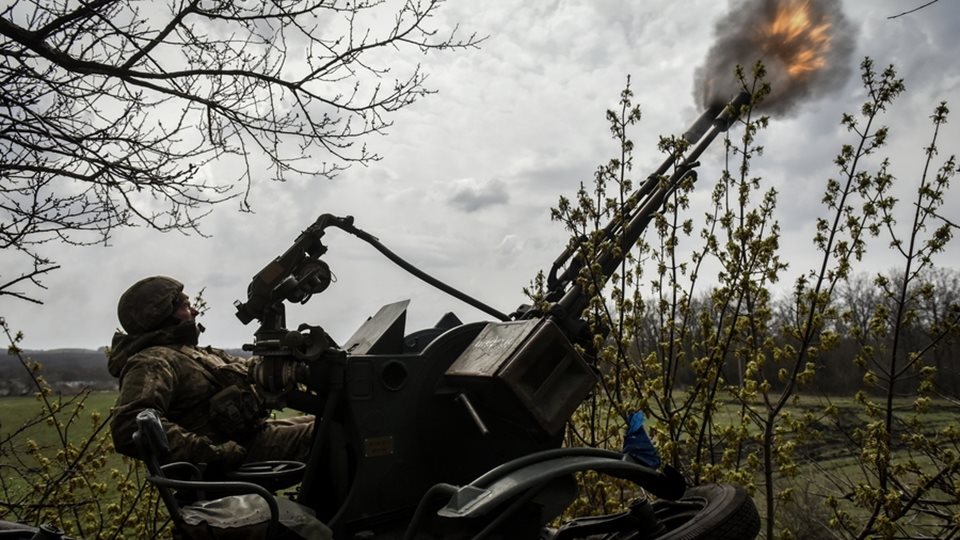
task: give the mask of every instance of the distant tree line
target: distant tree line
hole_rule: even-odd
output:
[[[865,347],[890,349],[892,337],[880,339],[873,336],[871,325],[877,316],[893,309],[892,301],[876,282],[900,285],[904,277],[899,271],[885,275],[857,274],[842,284],[837,295],[837,309],[841,316],[831,321],[824,330],[834,332],[838,339],[836,345],[821,352],[815,382],[806,390],[831,395],[851,395],[863,387],[865,369],[857,363],[858,352]],[[913,315],[906,322],[899,338],[902,361],[907,362],[906,351],[918,351],[957,318],[956,308],[960,303],[960,270],[940,267],[925,269],[909,294]],[[960,367],[956,360],[960,355],[960,335],[948,332],[926,352],[926,365],[935,368],[934,383],[938,393],[952,395],[960,394]],[[645,317],[636,334],[635,358],[639,358],[658,347],[661,315],[658,302],[646,301]],[[791,316],[791,299],[781,297],[775,304],[767,331],[777,340],[777,345],[784,345],[788,339],[783,333]],[[695,326],[719,318],[710,299],[713,292],[708,290],[690,301],[691,311],[697,315],[689,319]],[[688,357],[695,358],[695,346],[705,334],[705,328],[695,328],[684,336],[683,350]],[[721,371],[726,382],[737,383],[743,370],[734,358],[722,363]],[[776,363],[763,364],[761,372],[775,390],[783,389],[783,383],[778,380]],[[696,375],[688,364],[680,365],[678,381],[684,384],[695,384]],[[918,373],[898,381],[903,393],[908,393],[907,387],[915,386]]]
[[[112,391],[118,389],[118,380],[108,372],[105,349],[94,350],[86,349],[57,349],[50,350],[22,351],[24,356],[38,365],[38,373],[54,392],[69,395],[73,395],[85,390],[96,391]],[[37,391],[33,378],[34,374],[24,369],[14,354],[0,355],[0,397],[31,395]],[[247,356],[248,352],[238,349],[227,349],[232,355]]]
[[[95,390],[116,390],[118,381],[108,373],[104,350],[62,349],[46,351],[28,351],[25,355],[40,365],[39,372],[53,391],[68,394],[74,394],[84,389]],[[26,371],[14,355],[6,354],[0,360],[0,397],[30,395],[36,392],[36,386],[33,381],[32,374]]]

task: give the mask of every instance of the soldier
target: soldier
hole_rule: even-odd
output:
[[[202,327],[196,322],[197,310],[192,307],[181,283],[168,277],[156,276],[138,281],[121,296],[118,306],[119,321],[126,332],[117,332],[114,336],[108,363],[109,372],[120,379],[120,392],[114,411],[111,427],[115,448],[123,454],[139,458],[132,436],[136,429],[135,416],[144,409],[153,408],[159,412],[170,446],[169,460],[211,464],[215,467],[229,468],[248,461],[279,460],[305,461],[309,451],[313,426],[313,416],[304,416],[282,420],[268,419],[268,410],[261,395],[247,381],[248,359],[232,356],[221,350],[197,346]]]

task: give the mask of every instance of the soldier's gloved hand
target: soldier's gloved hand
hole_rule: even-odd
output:
[[[226,441],[226,442],[216,445],[210,447],[213,452],[213,458],[210,465],[215,465],[219,468],[226,470],[235,468],[244,462],[247,452],[244,447],[232,441]]]

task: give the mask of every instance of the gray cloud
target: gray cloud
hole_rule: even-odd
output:
[[[453,182],[448,200],[454,207],[469,213],[495,206],[508,204],[510,197],[506,184],[500,180],[478,181],[471,179],[463,179]]]
[[[437,16],[492,37],[477,51],[400,60],[423,63],[431,86],[439,91],[397,115],[388,135],[367,141],[384,160],[348,171],[335,181],[293,178],[282,184],[256,182],[251,198],[255,213],[238,213],[232,202],[215,210],[202,225],[209,239],[136,229],[120,232],[110,248],[58,248],[50,255],[64,267],[48,278],[43,307],[0,298],[0,314],[26,335],[25,348],[106,346],[116,323],[116,299],[135,279],[152,274],[174,274],[194,292],[203,286],[212,309],[205,318],[205,343],[234,347],[250,339],[254,328],[241,325],[233,316],[232,301],[243,297],[249,280],[323,212],[355,216],[357,225],[427,272],[506,312],[524,301],[520,289],[559,254],[566,241],[564,230],[548,216],[560,195],[572,196],[581,181],[589,183],[596,167],[619,153],[603,113],[614,107],[628,74],[632,75],[634,100],[643,110],[643,121],[630,133],[636,145],[634,178],[642,178],[664,158],[656,151],[657,135],[682,132],[701,108],[689,96],[695,66],[700,65],[714,39],[713,24],[724,15],[729,3],[710,0],[631,2],[624,0],[573,0],[551,3],[508,1],[447,3]],[[953,46],[960,2],[940,2],[907,17],[887,20],[904,8],[900,0],[848,0],[842,3],[851,25],[861,30],[850,69],[866,54],[874,57],[878,66],[897,63],[909,89],[882,121],[892,127],[890,143],[867,164],[874,169],[883,157],[890,157],[906,190],[914,179],[930,132],[929,114],[937,101],[947,99],[957,109],[960,74]],[[825,179],[836,172],[831,160],[849,137],[838,126],[841,111],[857,112],[864,96],[855,76],[845,86],[796,110],[793,119],[772,121],[760,137],[766,152],[753,160],[754,172],[781,192],[778,214],[784,234],[784,255],[797,265],[782,281],[787,288],[810,256],[815,216],[823,215],[819,203]],[[445,312],[454,311],[465,321],[489,318],[406,275],[361,241],[336,230],[324,237],[330,249],[326,258],[339,278],[322,296],[288,311],[288,323],[322,324],[336,339],[344,339],[383,304],[410,297],[409,330],[432,324]],[[719,143],[704,156],[696,200],[704,204],[725,160]],[[944,156],[956,151],[960,124],[954,117],[941,133]],[[960,216],[960,190],[951,191],[943,216]],[[960,267],[960,250],[949,249],[937,263]],[[232,164],[222,161],[205,172],[213,178],[229,175]],[[882,244],[873,267],[888,268],[891,255]],[[699,225],[706,209],[701,203],[688,214]]]

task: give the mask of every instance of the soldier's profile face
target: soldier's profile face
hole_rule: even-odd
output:
[[[178,305],[172,317],[182,321],[193,321],[199,313],[190,303],[189,299],[188,299]]]

